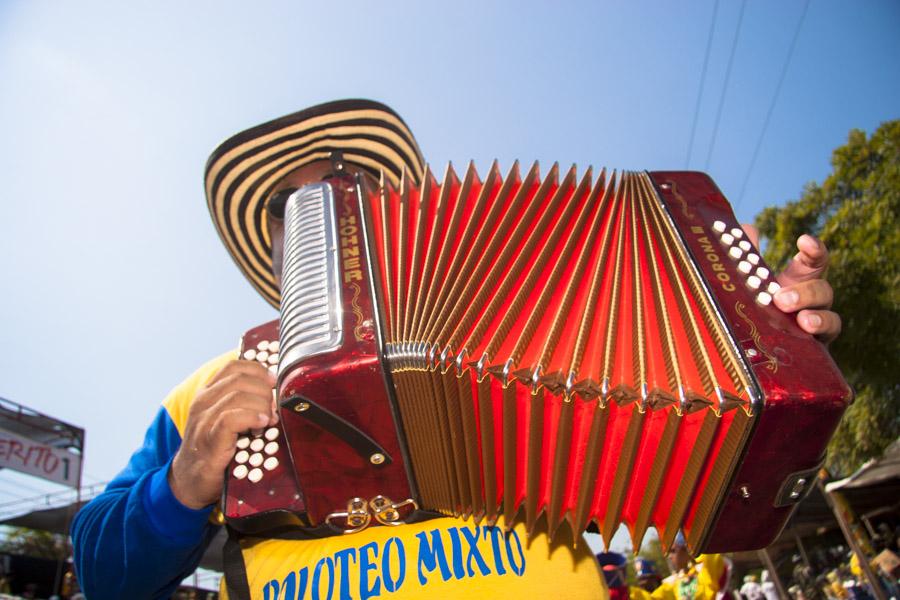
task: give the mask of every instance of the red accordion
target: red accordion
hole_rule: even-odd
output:
[[[279,375],[280,427],[243,437],[225,480],[224,514],[232,528],[257,536],[299,527],[317,535],[355,532],[371,524],[396,525],[422,516],[419,509],[489,522],[524,520],[530,530],[544,518],[552,535],[562,525],[577,533],[595,527],[608,542],[622,522],[628,526],[635,548],[652,525],[666,548],[681,529],[692,553],[765,547],[778,533],[814,479],[828,441],[852,395],[825,348],[770,303],[779,285],[735,220],[728,203],[707,175],[693,172],[630,172],[577,179],[574,168],[561,178],[555,166],[543,180],[536,165],[522,178],[516,165],[504,179],[495,164],[483,182],[471,166],[461,180],[449,167],[441,185],[427,172],[422,185],[368,187],[364,180],[341,174],[294,192],[287,204],[281,319],[246,333],[242,348],[245,358],[266,361]]]

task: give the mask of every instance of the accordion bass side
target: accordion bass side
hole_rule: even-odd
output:
[[[852,395],[825,348],[770,303],[779,285],[737,223],[728,203],[708,175],[691,172],[632,172],[576,176],[574,167],[561,177],[556,166],[542,179],[536,164],[523,177],[516,166],[503,178],[495,164],[483,181],[471,166],[461,179],[448,167],[441,185],[427,172],[421,186],[383,184],[376,190],[346,175],[300,189],[287,204],[282,320],[245,335],[245,347],[262,337],[279,340],[278,391],[282,414],[279,468],[256,482],[237,477],[238,457],[227,475],[224,513],[231,525],[249,532],[295,525],[344,533],[375,523],[391,526],[416,517],[418,508],[490,522],[524,520],[530,532],[544,518],[551,535],[561,527],[599,530],[607,544],[623,522],[637,549],[649,527],[655,527],[665,548],[682,529],[691,553],[763,548],[781,531],[793,508],[811,487],[829,439]],[[303,275],[305,284],[292,287],[292,277]]]

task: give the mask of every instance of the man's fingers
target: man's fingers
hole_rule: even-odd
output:
[[[260,365],[256,364],[249,367],[241,366],[227,367],[218,372],[198,395],[192,405],[193,410],[206,410],[229,392],[236,391],[259,395],[270,395],[275,383],[275,377]],[[248,364],[250,361],[240,361]]]
[[[779,282],[786,286],[805,281],[822,278],[827,268],[829,257],[827,247],[819,239],[804,233],[797,241],[798,252],[788,264],[786,268],[778,277]]]
[[[754,247],[759,248],[759,234],[758,230],[755,226],[750,224],[745,223],[740,225],[741,227],[748,237],[750,242],[752,243]]]
[[[785,312],[794,312],[806,309],[826,309],[831,307],[833,300],[833,289],[825,280],[813,279],[782,288],[773,296],[776,306]]]
[[[797,318],[798,325],[806,332],[816,336],[824,342],[828,343],[834,340],[841,333],[842,323],[839,315],[833,311],[821,310],[803,310],[798,313]]]
[[[206,387],[210,387],[222,380],[235,375],[244,374],[259,377],[264,377],[272,381],[274,386],[274,376],[262,365],[256,361],[242,360],[234,360],[229,362],[212,377],[208,382]]]
[[[228,409],[219,413],[213,420],[207,436],[213,451],[217,453],[227,454],[229,458],[234,452],[236,440],[239,434],[249,430],[265,427],[269,421],[269,415],[258,410],[240,407]]]

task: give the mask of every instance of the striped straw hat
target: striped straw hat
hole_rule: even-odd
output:
[[[424,170],[424,161],[414,137],[402,119],[390,108],[374,101],[353,99],[336,101],[312,107],[251,128],[228,139],[213,151],[207,163],[205,175],[205,188],[208,207],[217,231],[237,265],[255,288],[271,304],[277,308],[280,301],[280,292],[273,273],[265,203],[281,179],[298,168],[317,160],[327,159],[334,150],[342,152],[344,161],[365,169],[377,178],[381,174],[397,186],[404,168],[417,184]]]

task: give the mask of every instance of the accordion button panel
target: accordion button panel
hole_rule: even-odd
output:
[[[245,449],[250,445],[250,441],[249,437],[240,437],[237,441],[236,445],[238,449]]]
[[[252,467],[256,467],[260,466],[263,462],[263,457],[261,453],[256,453],[251,455],[249,459],[249,463]]]
[[[760,304],[765,306],[770,304],[772,300],[771,294],[764,292],[760,292],[757,296],[757,300]]]
[[[274,469],[278,466],[279,462],[276,457],[273,456],[268,458],[264,461],[263,466],[265,470],[270,471]]]
[[[740,259],[743,254],[743,252],[739,247],[733,246],[729,249],[729,254],[732,258],[736,260]]]
[[[761,279],[766,279],[770,276],[770,272],[767,268],[763,267],[759,267],[756,272],[756,275]]]
[[[254,349],[253,348],[246,350],[242,355],[245,360],[255,360],[257,353],[258,352]]]
[[[774,281],[773,281],[768,284],[767,290],[768,292],[769,293],[774,295],[781,287],[780,284]]]
[[[259,482],[262,478],[263,474],[262,470],[258,468],[253,468],[246,477],[252,482],[255,483]]]
[[[738,245],[743,251],[748,252],[752,249],[752,246],[750,242],[746,240],[741,240]]]
[[[239,480],[245,478],[248,474],[249,470],[246,465],[241,464],[235,467],[232,473],[235,478]]]
[[[739,239],[743,238],[744,234],[743,230],[738,227],[736,227],[731,229],[731,234],[735,237],[733,238]]]
[[[267,362],[271,365],[277,365],[279,357],[277,353],[273,353],[275,354],[270,354],[267,359]]]
[[[250,444],[250,450],[254,452],[258,452],[262,450],[265,446],[265,442],[259,438],[255,438]]]
[[[275,440],[265,445],[264,453],[271,456],[277,452],[279,448],[279,444]]]
[[[749,274],[752,269],[752,265],[748,262],[746,260],[742,260],[738,265],[738,269],[743,273],[745,274]]]
[[[726,224],[723,222],[718,220],[713,223],[713,228],[716,232],[720,233],[724,233],[726,229]]]
[[[279,434],[279,429],[276,427],[271,427],[265,431],[264,436],[266,440],[272,441],[278,438]]]
[[[235,461],[240,464],[246,463],[251,455],[245,450],[240,450],[235,456]]]
[[[747,283],[748,287],[755,290],[761,286],[761,279],[754,275],[748,276]]]
[[[760,256],[754,253],[748,253],[747,258],[746,256],[747,261],[754,265],[758,265],[760,260]]]
[[[268,352],[264,350],[257,353],[256,360],[262,363],[268,362],[267,361],[269,357],[269,353]]]
[[[260,352],[264,351],[268,351],[270,347],[270,342],[266,340],[263,340],[257,343],[257,350],[261,351]]]
[[[734,238],[731,234],[727,233],[723,233],[721,237],[721,239],[722,243],[726,245],[730,245],[734,243]]]

